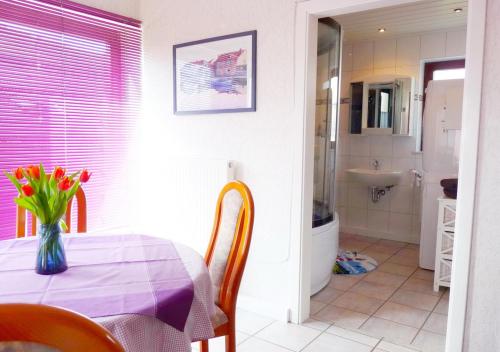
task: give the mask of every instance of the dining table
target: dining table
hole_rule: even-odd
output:
[[[211,320],[215,313],[214,292],[209,273],[202,256],[189,247],[167,239],[143,234],[117,234],[95,233],[91,234],[68,234],[62,235],[68,266],[67,271],[54,275],[38,275],[34,269],[38,243],[36,236],[0,241],[0,303],[27,303],[51,305],[71,310],[91,318],[106,328],[123,346],[127,352],[176,352],[191,351],[191,342],[209,339],[214,336]]]

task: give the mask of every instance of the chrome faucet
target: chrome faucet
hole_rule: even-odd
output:
[[[372,162],[372,166],[373,166],[375,170],[379,170],[380,166],[380,162],[376,159],[375,158]]]

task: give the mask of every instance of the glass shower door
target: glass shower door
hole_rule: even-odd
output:
[[[334,193],[335,165],[339,87],[340,63],[340,48],[341,44],[340,25],[330,18],[319,19],[318,29],[316,96],[315,129],[314,168],[313,211],[313,228],[326,224],[334,220]]]

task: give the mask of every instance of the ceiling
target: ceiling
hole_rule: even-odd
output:
[[[460,27],[466,26],[467,12],[467,1],[457,0],[432,0],[428,1],[420,1],[415,3],[349,14],[332,17],[341,24],[345,41],[353,41],[368,40],[401,36],[412,33],[426,32],[449,28]],[[453,10],[457,8],[463,8],[462,12],[456,14]],[[384,28],[387,30],[383,33],[379,33],[378,28]]]

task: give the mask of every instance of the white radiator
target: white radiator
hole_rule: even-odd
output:
[[[162,209],[161,213],[156,213],[157,218],[153,222],[162,226],[162,236],[187,245],[197,250],[200,254],[204,254],[210,237],[214,219],[215,208],[218,195],[223,186],[230,180],[234,179],[234,163],[228,160],[208,159],[168,159],[162,161],[166,167],[158,186],[162,187],[161,193],[164,198],[156,202],[158,207]]]

